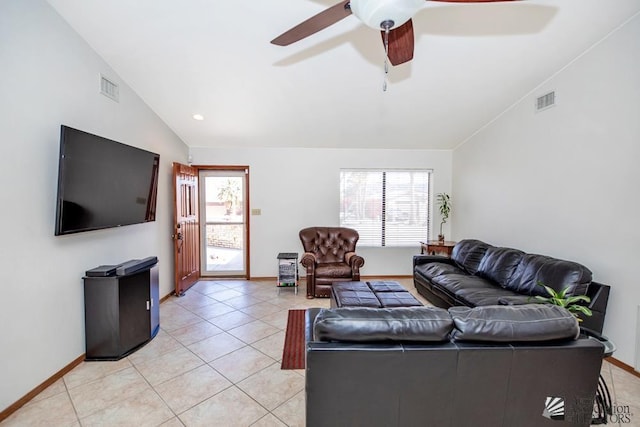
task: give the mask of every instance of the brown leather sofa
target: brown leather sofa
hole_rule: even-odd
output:
[[[357,231],[349,228],[337,227],[309,227],[300,231],[299,236],[305,251],[301,259],[301,263],[306,270],[307,298],[320,297],[331,297],[331,283],[345,281],[360,281],[360,269],[364,264],[364,259],[355,253],[359,235]]]
[[[306,352],[306,423],[307,427],[330,426],[392,427],[397,426],[508,426],[531,427],[589,426],[591,422],[602,359],[614,349],[610,343],[580,335],[576,319],[563,307],[536,304],[515,306],[452,307],[448,311],[437,307],[308,309],[305,328]]]

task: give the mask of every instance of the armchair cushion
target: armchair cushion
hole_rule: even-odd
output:
[[[342,278],[351,276],[351,267],[344,262],[333,262],[329,263],[325,263],[319,264],[315,267],[315,272],[316,276],[321,276],[324,278]]]

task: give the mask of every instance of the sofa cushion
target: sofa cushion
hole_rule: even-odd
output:
[[[343,308],[322,309],[316,317],[313,326],[315,339],[325,341],[372,342],[381,341],[405,341],[438,342],[447,340],[453,326],[452,319],[446,310],[435,307],[415,307],[381,308],[341,307]]]
[[[432,281],[431,280],[435,277],[445,274],[465,274],[464,270],[455,265],[437,262],[428,263],[416,266],[415,271],[416,273],[420,274],[428,280]]]
[[[577,319],[565,308],[553,305],[541,304],[527,304],[529,305],[499,306],[485,306],[472,308],[466,307],[451,307],[449,311],[455,326],[452,336],[455,340],[466,341],[512,342],[534,342],[567,339],[576,339],[579,334],[579,327]]]
[[[475,274],[478,270],[481,261],[490,245],[482,241],[471,239],[466,239],[460,241],[454,246],[451,257],[459,267],[463,269],[470,274]]]
[[[557,291],[562,291],[564,288],[569,287],[568,295],[578,295],[585,294],[588,286],[592,279],[592,275],[591,271],[579,263],[552,258],[548,256],[532,254],[525,254],[506,287],[507,288],[519,293],[529,295],[539,295],[546,296],[546,292],[543,287],[538,284],[541,283],[552,288]]]
[[[506,287],[520,262],[524,252],[516,249],[501,247],[489,247],[478,268],[477,274],[482,277],[489,279],[501,286]]]
[[[456,299],[461,303],[467,306],[471,307],[493,305],[506,305],[501,301],[506,301],[510,298],[519,296],[519,294],[507,289],[497,286],[493,286],[490,288],[464,288],[459,290],[456,295]],[[524,297],[528,299],[532,297],[526,296]]]
[[[445,290],[449,294],[454,295],[464,289],[496,289],[503,290],[500,287],[488,280],[477,276],[472,276],[465,274],[448,274],[439,276],[433,279],[433,284],[436,288]]]

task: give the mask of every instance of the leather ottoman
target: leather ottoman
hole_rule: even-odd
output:
[[[372,281],[368,282],[360,281],[352,281],[348,282],[339,282],[333,283],[331,290],[331,307],[335,308],[342,307],[374,307],[372,308],[422,306],[423,304],[419,301],[408,291],[398,283],[394,281]]]

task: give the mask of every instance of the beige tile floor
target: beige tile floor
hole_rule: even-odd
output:
[[[328,307],[327,299],[306,300],[304,286],[295,294],[292,289],[277,290],[273,281],[240,281],[218,280],[199,282],[181,298],[171,297],[160,306],[161,330],[151,342],[128,357],[116,362],[83,362],[3,422],[0,426],[168,426],[304,426],[304,370],[280,370],[288,310],[293,308]],[[621,414],[628,410],[628,416],[619,416],[623,426],[640,426],[640,379],[606,362],[602,370]],[[417,297],[411,279],[398,280]]]

